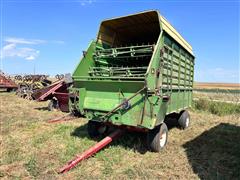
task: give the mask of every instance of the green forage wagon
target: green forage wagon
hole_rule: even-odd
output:
[[[110,126],[117,126],[133,130],[143,131],[147,133],[148,145],[151,150],[158,152],[166,145],[168,133],[168,129],[165,123],[169,120],[166,116],[175,115],[178,119],[178,124],[184,129],[189,126],[190,117],[187,110],[192,104],[193,77],[194,71],[194,56],[192,48],[163,16],[157,11],[147,11],[139,13],[105,20],[101,23],[96,40],[91,42],[86,52],[83,53],[83,57],[73,73],[73,86],[70,90],[69,106],[72,112],[77,112],[85,115],[88,120],[88,132],[90,137],[94,137],[105,131]]]

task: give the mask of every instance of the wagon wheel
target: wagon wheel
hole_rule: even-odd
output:
[[[52,99],[51,99],[48,105],[48,109],[49,111],[53,111],[54,109],[58,109],[59,107],[58,100],[54,98]]]
[[[89,122],[88,120],[88,124],[87,128],[88,134],[90,137],[91,138],[95,138],[99,136],[107,131],[108,127],[102,123],[97,121],[90,120]]]
[[[25,85],[20,85],[16,93],[19,97],[24,98],[25,94],[26,94],[27,86]]]
[[[154,152],[158,152],[162,150],[165,146],[167,144],[168,134],[168,129],[165,123],[162,123],[162,124],[149,131],[147,135],[147,141],[149,149]]]
[[[59,80],[60,78],[58,74],[54,77]]]
[[[81,114],[78,110],[74,109],[72,111],[71,109],[71,114],[76,117],[80,117],[81,115]]]
[[[31,94],[27,94],[25,97],[25,99],[29,100],[33,100],[33,99]]]
[[[188,128],[190,123],[190,116],[187,110],[185,110],[181,112],[180,115],[179,120],[178,118],[178,123],[181,128],[184,129]]]
[[[28,100],[33,100],[32,94],[34,93],[32,91],[28,91],[26,94],[26,96],[24,98]]]
[[[63,79],[64,78],[64,74],[61,74],[60,77],[60,79]]]
[[[19,74],[18,80],[21,81],[23,80],[23,77],[20,75]]]
[[[41,81],[45,80],[46,78],[46,76],[45,75],[41,75],[40,80]]]

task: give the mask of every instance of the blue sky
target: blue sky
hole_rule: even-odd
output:
[[[141,11],[154,9],[159,10],[192,46],[196,56],[195,73],[195,81],[208,82],[239,82],[240,63],[239,44],[240,40],[239,33],[239,23],[240,13],[239,11],[240,1],[193,1],[187,0],[181,1],[174,1],[168,0],[162,1],[116,0],[118,1],[96,0],[83,1],[61,0],[1,0],[1,69],[8,74],[16,74],[33,73],[35,68],[36,73],[54,75],[58,73],[72,73],[75,67],[79,63],[82,51],[86,49],[90,41],[96,37],[101,20],[108,18],[135,13]]]

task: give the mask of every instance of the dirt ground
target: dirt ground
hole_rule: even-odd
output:
[[[97,142],[89,138],[86,129],[86,125],[87,121],[83,118],[79,118],[72,121],[55,124],[50,124],[45,121],[49,119],[63,115],[65,114],[58,111],[50,112],[46,109],[47,102],[35,102],[22,99],[11,93],[0,92],[0,104],[1,146],[0,179],[97,179],[240,179],[240,117],[235,114],[221,117],[204,112],[190,111],[191,119],[191,126],[186,130],[181,130],[175,127],[169,129],[168,143],[166,147],[162,152],[158,153],[149,152],[146,148],[146,143],[145,134],[137,133],[128,133],[118,140],[92,157],[84,161],[69,172],[65,174],[58,174],[57,170],[76,155],[87,149]]]

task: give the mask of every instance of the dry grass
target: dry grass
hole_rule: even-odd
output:
[[[239,89],[240,91],[240,84],[238,83],[212,83],[198,82],[194,82],[194,88],[201,89]]]
[[[222,102],[226,101],[230,101],[234,103],[239,103],[240,101],[240,94],[238,93],[216,93],[212,92],[214,93],[204,92],[194,92],[194,98],[200,99],[201,98],[202,98],[210,100],[213,100],[224,101]]]
[[[34,102],[21,99],[13,94],[0,93],[0,99],[1,105],[0,109],[1,137],[1,153],[0,176],[3,179],[112,179],[200,179],[238,179],[240,176],[239,172],[240,166],[240,145],[238,141],[240,138],[240,117],[236,115],[231,115],[222,117],[202,112],[190,112],[192,120],[190,128],[184,131],[173,127],[169,132],[169,137],[167,147],[160,153],[156,153],[148,152],[144,144],[145,138],[144,134],[130,133],[115,142],[100,152],[95,156],[81,163],[74,169],[63,175],[57,175],[56,170],[77,154],[91,146],[96,142],[88,137],[86,130],[86,120],[79,118],[74,121],[57,124],[49,124],[45,122],[48,119],[64,114],[60,112],[49,112],[42,107],[46,106],[46,102],[40,103]]]

